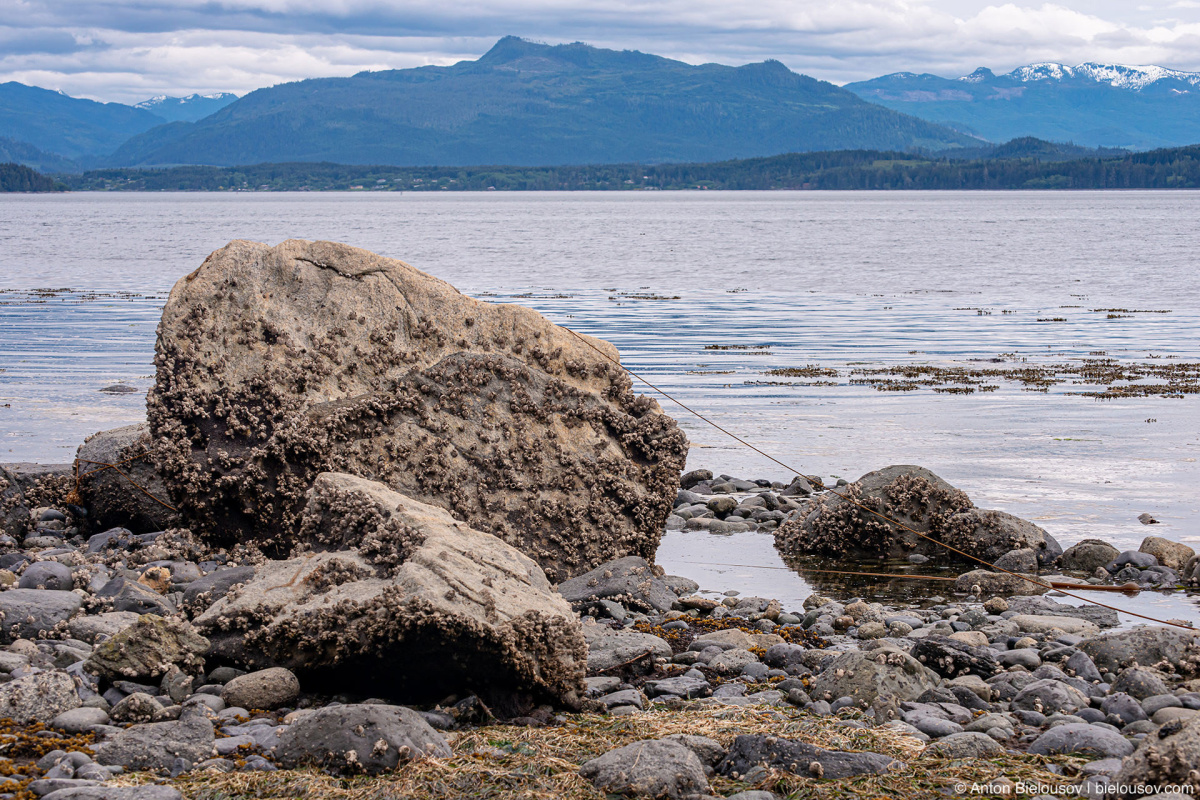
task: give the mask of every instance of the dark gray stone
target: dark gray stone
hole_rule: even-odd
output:
[[[169,786],[148,784],[128,787],[97,786],[61,789],[43,796],[43,800],[182,800],[181,792]]]
[[[677,741],[665,740],[648,740],[636,742],[604,754],[583,764],[579,775],[591,781],[596,788],[606,793],[681,800],[688,796],[708,792],[708,784],[703,764],[695,752]]]
[[[707,696],[712,693],[711,687],[707,680],[683,675],[656,681],[647,681],[644,687],[646,694],[651,698],[665,695],[681,697],[689,699]]]
[[[38,639],[40,634],[51,631],[60,623],[67,621],[82,608],[82,598],[73,592],[60,590],[17,588],[0,593],[0,642],[7,644],[18,638]]]
[[[65,565],[54,561],[40,561],[29,565],[22,574],[18,584],[19,588],[28,589],[40,589],[69,591],[74,588],[72,573],[71,569]]]
[[[1105,727],[1084,723],[1070,723],[1051,728],[1036,739],[1029,747],[1029,752],[1040,755],[1079,753],[1119,758],[1129,755],[1134,751],[1134,746],[1121,735]]]
[[[1073,675],[1087,682],[1099,682],[1102,678],[1101,674],[1090,657],[1082,651],[1076,651],[1064,661],[1064,671],[1069,675]]]
[[[1091,656],[1100,672],[1119,673],[1121,669],[1135,664],[1149,666],[1163,662],[1176,665],[1186,678],[1196,674],[1195,656],[1200,655],[1200,644],[1196,633],[1173,627],[1147,627],[1105,633],[1079,643],[1079,649]]]
[[[629,608],[641,611],[667,611],[678,598],[668,585],[656,575],[655,568],[639,556],[628,556],[601,565],[595,569],[559,584],[557,590],[577,610],[585,610],[598,600],[605,599],[616,601]]]
[[[84,502],[97,526],[124,526],[136,532],[161,531],[178,525],[179,515],[163,504],[172,501],[152,458],[141,456],[152,448],[148,424],[141,423],[116,429],[99,432],[88,437],[78,450],[81,477],[80,488]],[[120,464],[119,471],[104,468],[99,464]]]
[[[1115,572],[1120,569],[1127,566],[1133,566],[1139,569],[1143,569],[1149,567],[1158,566],[1158,560],[1154,555],[1132,550],[1121,552],[1106,568],[1111,572]]]
[[[1144,667],[1131,667],[1121,671],[1112,685],[1111,692],[1123,692],[1139,700],[1143,700],[1151,696],[1168,694],[1169,690],[1157,671]]]
[[[1071,713],[1080,708],[1089,706],[1090,702],[1088,696],[1069,685],[1050,679],[1036,680],[1019,691],[1012,701],[1013,708],[1037,711],[1044,714],[1063,713]]]
[[[254,577],[255,571],[253,566],[218,568],[207,575],[189,583],[182,593],[184,606],[206,608],[224,597],[233,586],[246,583]]]
[[[196,763],[210,756],[214,740],[214,727],[202,710],[186,707],[177,721],[161,722],[133,726],[113,736],[95,748],[95,760],[102,765],[118,765],[130,770],[150,770],[171,769],[177,759],[182,758],[192,763]]]
[[[903,763],[883,754],[868,752],[847,752],[824,749],[804,742],[760,735],[738,735],[726,756],[717,766],[717,772],[724,775],[744,775],[756,766],[763,765],[773,769],[779,769],[807,777],[842,778],[868,774],[881,774],[904,767]]]
[[[975,674],[985,679],[995,674],[1000,668],[993,651],[986,647],[976,647],[947,637],[932,635],[917,640],[912,649],[913,657],[942,676],[950,678],[968,674]]]
[[[986,733],[965,731],[950,734],[934,743],[927,749],[926,754],[941,758],[959,759],[974,758],[988,758],[1004,754],[1004,748]]]
[[[385,705],[345,705],[321,708],[296,720],[279,734],[280,744],[275,753],[276,759],[282,766],[295,767],[304,764],[315,764],[337,772],[377,774],[395,769],[398,764],[425,756],[448,757],[453,753],[442,735],[436,731],[415,711],[404,707]]]
[[[1091,574],[1097,569],[1113,562],[1119,554],[1118,550],[1109,543],[1096,539],[1085,539],[1067,549],[1062,555],[1059,561],[1059,565],[1062,569],[1079,571]]]

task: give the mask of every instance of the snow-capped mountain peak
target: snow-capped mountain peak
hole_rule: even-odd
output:
[[[1043,62],[1020,67],[1008,73],[1009,77],[1021,82],[1046,81],[1060,81],[1077,77],[1107,84],[1115,88],[1139,91],[1161,80],[1176,80],[1195,86],[1200,86],[1200,73],[1180,71],[1154,65],[1120,65],[1086,62],[1072,67],[1061,63]]]
[[[1075,71],[1070,67],[1061,63],[1043,62],[1020,67],[1012,71],[1009,75],[1023,82],[1046,80],[1062,80],[1068,77],[1074,77]]]

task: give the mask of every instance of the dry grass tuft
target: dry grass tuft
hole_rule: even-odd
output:
[[[1075,782],[1045,770],[1048,763],[1059,763],[1072,775],[1085,760],[1009,754],[1001,758],[954,761],[921,756],[924,746],[912,737],[890,730],[854,728],[841,719],[815,717],[794,709],[708,705],[672,712],[657,706],[639,716],[619,717],[586,714],[570,716],[563,725],[534,728],[497,725],[447,735],[455,754],[449,759],[427,759],[406,765],[393,774],[379,777],[340,778],[309,769],[261,773],[192,773],[172,783],[190,800],[240,800],[244,798],[286,798],[300,800],[359,800],[480,798],[511,800],[605,800],[605,796],[577,774],[580,764],[605,752],[640,740],[680,733],[705,735],[728,747],[738,734],[764,734],[801,740],[832,749],[875,751],[906,761],[907,768],[889,775],[818,781],[774,771],[753,784],[717,776],[711,780],[713,794],[727,795],[750,788],[765,788],[789,797],[814,799],[936,796],[959,783],[985,783],[999,776],[1054,786]],[[119,779],[126,784],[145,782],[151,776],[130,774]]]

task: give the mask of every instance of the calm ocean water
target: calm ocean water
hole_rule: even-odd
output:
[[[693,193],[463,194],[92,194],[0,197],[0,460],[68,461],[87,433],[140,420],[151,376],[155,323],[170,286],[228,240],[334,239],[397,257],[488,301],[526,303],[564,325],[608,339],[620,347],[626,365],[805,473],[848,478],[893,463],[922,464],[968,492],[976,503],[1034,519],[1065,544],[1096,536],[1133,549],[1149,532],[1200,546],[1200,395],[1103,400],[1071,393],[1104,387],[1060,383],[1038,393],[1017,382],[988,379],[997,389],[969,394],[876,391],[854,371],[904,365],[979,368],[1080,364],[1090,358],[1158,365],[1200,361],[1200,285],[1195,268],[1200,246],[1200,194],[1181,192],[1075,193]],[[732,588],[798,602],[812,587],[782,566],[767,535],[714,536],[691,532],[667,535],[659,556],[667,568],[712,588]],[[662,401],[694,441],[688,465],[745,477],[787,480],[782,470]],[[1175,596],[1144,594],[1130,606],[1192,618],[1196,609]],[[836,374],[772,377],[766,370],[811,365]],[[138,390],[125,395],[98,391],[119,382]],[[1151,529],[1136,522],[1142,511],[1162,521]]]

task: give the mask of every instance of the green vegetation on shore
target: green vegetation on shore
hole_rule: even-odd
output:
[[[11,163],[0,163],[0,193],[23,192],[40,192],[61,191],[67,189],[63,184],[26,166]]]
[[[1130,154],[1056,160],[1027,156],[965,160],[894,152],[863,150],[802,153],[724,162],[646,166],[636,164],[545,167],[406,167],[341,165],[328,163],[292,163],[231,167],[188,166],[153,169],[109,169],[62,177],[71,189],[90,191],[316,191],[339,190],[384,191],[561,190],[794,189],[883,190],[1145,189],[1200,188],[1200,145]]]

